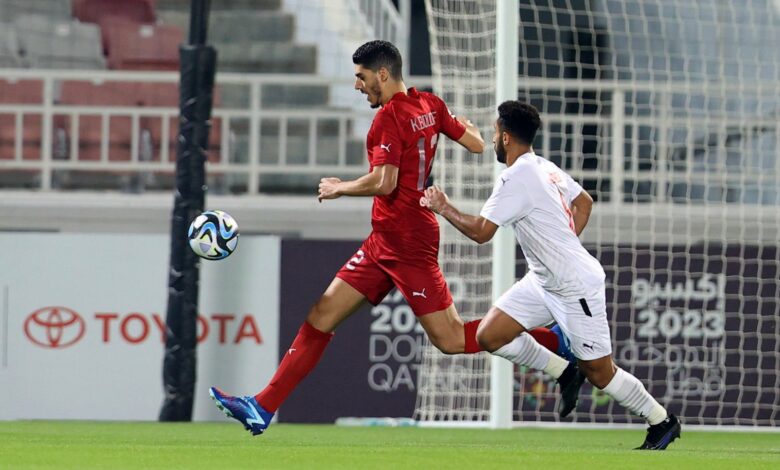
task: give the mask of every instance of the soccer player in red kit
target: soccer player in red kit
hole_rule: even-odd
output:
[[[323,178],[319,186],[319,201],[346,196],[374,197],[372,213],[372,231],[361,247],[337,273],[331,284],[312,308],[269,385],[257,395],[241,397],[229,395],[214,387],[210,389],[211,396],[227,415],[238,420],[254,435],[261,434],[267,427],[277,409],[297,385],[317,364],[337,326],[366,302],[378,305],[394,286],[402,293],[434,345],[446,354],[473,353],[481,351],[475,335],[480,320],[464,323],[458,315],[449,290],[438,264],[439,228],[435,214],[420,202],[431,170],[439,137],[441,133],[476,154],[483,153],[484,142],[478,129],[465,118],[452,116],[444,102],[433,94],[406,87],[401,76],[401,55],[392,43],[377,40],[364,44],[352,55],[355,66],[355,88],[365,95],[372,108],[379,108],[366,138],[370,173],[352,181],[343,181],[336,177]],[[575,379],[576,371],[572,365],[563,381],[559,380],[562,389],[576,385],[574,399],[581,383]],[[559,340],[554,333],[541,329],[536,333],[545,337],[541,342],[554,350]]]

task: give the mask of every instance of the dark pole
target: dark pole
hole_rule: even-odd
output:
[[[210,0],[192,0],[189,43],[180,47],[180,113],[175,180],[176,188],[171,225],[171,246],[166,323],[166,338],[163,369],[164,402],[158,418],[162,421],[191,421],[196,379],[196,348],[199,282],[199,266],[197,257],[188,247],[187,232],[190,221],[203,211],[206,191],[205,167],[212,102],[212,96],[216,66],[216,50],[206,45]]]

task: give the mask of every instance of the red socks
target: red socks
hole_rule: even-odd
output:
[[[304,322],[292,344],[282,359],[278,368],[270,382],[265,389],[255,396],[258,403],[268,412],[275,413],[283,402],[295,388],[316,366],[334,333],[324,333],[311,326],[308,322]],[[476,339],[476,332],[481,319],[464,323],[465,346],[464,353],[471,354],[483,351]],[[558,336],[546,328],[536,328],[527,332],[540,344],[547,349],[555,352],[558,348]]]
[[[542,327],[538,327],[526,332],[530,335],[541,345],[555,354],[557,352],[559,345],[559,340],[557,335],[550,330],[546,328]]]
[[[559,340],[557,335],[547,328],[539,327],[526,332],[532,336],[538,343],[555,354],[559,346]],[[474,320],[464,324],[465,344],[464,354],[471,354],[483,351],[476,338],[476,332],[481,320]]]
[[[471,354],[483,351],[478,342],[476,336],[477,329],[481,320],[482,319],[468,322],[464,323],[465,345],[464,354]]]
[[[333,336],[333,333],[324,333],[311,326],[308,322],[304,322],[292,344],[283,357],[277,370],[270,382],[265,389],[255,396],[256,401],[267,411],[274,413],[294,389],[313,369],[319,361],[326,347]]]

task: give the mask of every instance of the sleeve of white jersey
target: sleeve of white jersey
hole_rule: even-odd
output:
[[[567,172],[563,172],[565,176],[565,180],[567,188],[567,196],[569,204],[577,197],[582,193],[583,189],[580,184],[575,181]]]
[[[517,181],[512,181],[508,175],[502,173],[496,181],[491,195],[484,205],[479,215],[499,226],[503,226],[525,217],[530,211],[532,205],[524,186]]]

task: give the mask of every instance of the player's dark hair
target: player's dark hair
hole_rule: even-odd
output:
[[[366,43],[359,47],[354,53],[352,59],[354,64],[362,66],[375,72],[381,67],[385,67],[389,72],[391,77],[396,80],[402,79],[402,58],[400,53],[396,47],[390,42],[382,40],[374,40]]]
[[[538,130],[541,126],[541,119],[537,109],[533,105],[514,100],[509,100],[500,104],[498,108],[498,125],[500,130],[507,132],[519,140],[528,145],[532,145]]]

